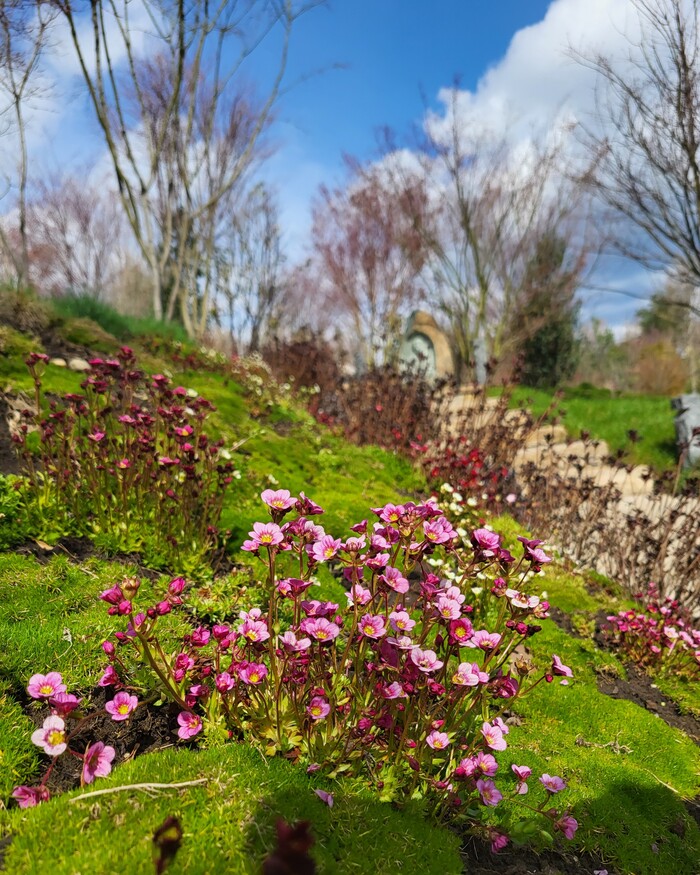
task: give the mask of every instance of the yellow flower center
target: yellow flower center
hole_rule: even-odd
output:
[[[268,534],[263,534],[260,538],[260,542],[265,544],[273,542],[272,541],[272,535]]]
[[[65,737],[64,732],[60,730],[51,730],[48,735],[48,741],[51,746],[57,746],[65,741]]]
[[[54,692],[54,688],[50,685],[48,684],[44,684],[46,685],[41,686],[39,691],[43,695],[49,695],[53,693]]]
[[[260,678],[259,674],[255,672],[254,672],[250,674],[249,678],[251,682],[252,683],[256,683]]]
[[[119,714],[124,715],[128,715],[130,711],[130,707],[127,703],[123,703],[118,706],[117,710],[118,710]]]
[[[322,630],[316,631],[316,635],[317,639],[324,639],[327,637],[327,633]]]

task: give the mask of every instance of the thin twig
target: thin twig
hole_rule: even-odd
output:
[[[208,779],[202,778],[191,781],[175,783],[143,783],[124,785],[116,787],[97,790],[79,795],[70,799],[71,803],[107,794],[132,790],[140,790],[145,791],[165,789],[175,789],[192,786],[206,784]]]

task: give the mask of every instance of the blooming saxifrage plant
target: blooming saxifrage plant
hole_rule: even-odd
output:
[[[28,448],[26,439],[33,415],[29,410],[14,439],[21,453],[31,495],[43,526],[47,518],[73,533],[110,537],[115,548],[140,549],[146,543],[194,563],[217,544],[217,529],[226,489],[235,475],[231,458],[222,441],[211,441],[202,428],[213,405],[183,387],[173,387],[165,375],[148,376],[137,367],[132,350],[123,346],[115,359],[93,358],[80,394],[68,393],[59,401],[50,401],[47,410],[41,413],[41,375],[49,357],[33,352],[26,361],[35,384],[39,449],[37,455]]]
[[[369,779],[382,799],[429,798],[437,819],[460,815],[497,850],[508,841],[501,812],[506,799],[570,838],[577,825],[570,812],[551,803],[565,782],[557,776],[541,775],[539,805],[527,793],[531,769],[521,764],[505,777],[499,770],[498,755],[507,748],[512,704],[539,684],[559,678],[566,684],[573,673],[557,655],[539,672],[528,657],[519,655],[516,646],[538,632],[549,611],[547,602],[526,592],[524,584],[550,560],[537,541],[523,539],[523,554],[518,560],[502,547],[499,536],[487,529],[476,529],[463,541],[434,500],[373,508],[375,523],[360,522],[345,540],[329,535],[317,520],[324,511],[302,493],[295,498],[286,490],[266,490],[262,495],[271,519],[255,523],[243,548],[259,560],[266,573],[256,603],[239,612],[237,621],[193,628],[175,649],[166,646],[160,619],[182,605],[187,585],[182,577],[171,580],[161,602],[139,605],[139,581],[130,577],[101,593],[110,615],[128,624],[102,646],[108,660],[99,685],[116,690],[105,708],[114,720],[127,719],[137,703],[131,689],[167,697],[179,707],[177,736],[184,741],[220,735],[257,744],[269,755],[280,753],[305,765],[308,771]],[[318,565],[332,561],[346,583],[345,604],[313,599],[310,592]],[[29,683],[40,697],[65,695],[59,675],[34,676]],[[100,775],[108,765],[106,756],[93,745],[84,754],[86,775]],[[51,725],[37,741],[49,755],[61,745],[62,728]],[[516,822],[507,832],[519,835]]]
[[[694,628],[690,616],[675,599],[668,597],[662,601],[654,584],[650,584],[645,595],[638,594],[637,598],[640,603],[640,610],[626,610],[607,617],[607,627],[603,630],[609,641],[634,663],[647,668],[652,668],[666,674],[675,674],[692,678],[700,678],[700,629]]]
[[[81,786],[89,785],[98,777],[105,777],[110,774],[115,756],[115,748],[100,741],[89,743],[83,752],[72,749],[71,744],[78,734],[99,712],[85,714],[81,708],[82,700],[67,692],[61,674],[56,671],[45,674],[34,674],[29,681],[26,691],[30,697],[49,706],[50,712],[45,718],[41,726],[32,733],[31,741],[51,759],[47,769],[38,786],[31,787],[23,785],[15,788],[12,794],[21,808],[32,807],[51,798],[47,783],[58,758],[67,753],[82,761]],[[117,693],[113,700],[106,703],[105,710],[114,720],[126,720],[138,704],[138,697],[125,693]],[[129,700],[125,704],[124,695]]]

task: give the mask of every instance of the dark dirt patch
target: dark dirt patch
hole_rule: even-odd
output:
[[[15,447],[11,439],[8,421],[9,407],[5,398],[0,395],[0,474],[19,474],[19,461],[15,451]]]
[[[16,554],[34,557],[41,565],[46,565],[52,556],[61,553],[67,555],[72,562],[79,563],[93,557],[122,564],[136,566],[141,576],[153,580],[159,577],[161,573],[168,573],[152,569],[143,564],[141,553],[135,551],[112,554],[97,548],[89,537],[78,537],[68,536],[60,539],[47,549],[47,545],[32,539],[27,541],[15,549]]]
[[[582,638],[581,634],[575,629],[571,620],[570,616],[560,609],[554,606],[550,606],[549,611],[550,619],[560,628],[573,637]]]
[[[626,699],[656,714],[669,725],[682,731],[697,744],[700,745],[700,720],[690,714],[684,713],[677,703],[653,685],[653,679],[645,672],[634,664],[626,664],[627,680],[602,674],[598,676],[598,691],[617,699]],[[600,610],[595,618],[596,628],[593,639],[599,648],[610,652],[614,652],[603,629],[607,621],[607,612]],[[550,607],[550,618],[561,628],[573,637],[584,637],[574,628],[570,616],[555,607]]]
[[[669,725],[682,731],[697,744],[700,745],[700,721],[692,715],[682,713],[678,705],[660,690],[654,686],[651,678],[634,664],[626,664],[627,680],[605,675],[598,675],[598,687],[599,691],[616,699],[626,699],[656,714]]]
[[[461,852],[468,875],[581,875],[585,873],[589,875],[597,870],[607,869],[609,875],[615,875],[616,870],[593,854],[570,851],[548,850],[538,853],[530,849],[507,847],[496,854],[491,853],[488,843],[471,838]]]
[[[113,766],[120,764],[138,755],[155,751],[179,743],[176,732],[178,707],[173,704],[156,707],[150,704],[141,704],[126,721],[115,721],[103,711],[105,702],[113,698],[114,692],[100,689],[90,698],[90,710],[95,716],[85,720],[82,727],[69,717],[67,723],[68,732],[74,732],[69,743],[70,749],[82,754],[89,744],[100,741],[113,747],[116,753]],[[79,787],[83,761],[77,756],[65,755],[57,758],[47,782],[48,789],[53,796]],[[46,708],[30,708],[34,720],[39,727],[47,715]]]

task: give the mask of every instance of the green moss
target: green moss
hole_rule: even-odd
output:
[[[39,339],[29,334],[23,334],[8,326],[0,326],[0,379],[13,378],[16,374],[26,372],[25,360],[31,352],[44,352],[43,347]]]
[[[16,699],[12,696],[9,682],[0,679],[0,801],[8,798],[14,787],[31,779],[39,771],[39,762],[38,749],[32,744],[30,736],[35,727]]]
[[[81,317],[69,319],[59,327],[58,332],[60,337],[67,342],[98,352],[111,353],[118,345],[117,339],[96,322],[89,318]]]
[[[170,791],[125,790],[79,802],[80,790],[38,807],[6,815],[2,827],[13,835],[4,862],[8,875],[30,872],[69,875],[151,871],[151,835],[168,816],[176,816],[183,826],[182,846],[168,872],[193,875],[217,872],[258,874],[263,857],[275,846],[275,822],[280,816],[291,822],[309,819],[316,842],[312,851],[320,873],[364,873],[404,871],[424,875],[458,875],[462,869],[455,835],[427,825],[415,812],[398,812],[349,787],[319,781],[280,759],[267,761],[247,746],[229,745],[223,748],[198,752],[170,749],[142,757],[117,769],[94,789],[148,782],[168,783],[205,780],[203,784]],[[334,793],[335,805],[330,810],[313,792],[319,785]]]
[[[5,644],[0,650],[0,676],[10,683],[15,692],[23,689],[32,673],[56,670],[64,672],[71,691],[86,693],[96,684],[103,660],[99,644],[115,630],[115,621],[106,614],[105,605],[98,598],[100,592],[126,576],[138,574],[138,568],[91,559],[81,566],[73,565],[65,555],[56,555],[43,567],[32,557],[0,554],[0,638]],[[143,600],[163,591],[164,585],[143,580]],[[173,635],[183,621],[170,614],[166,627],[172,623]]]

